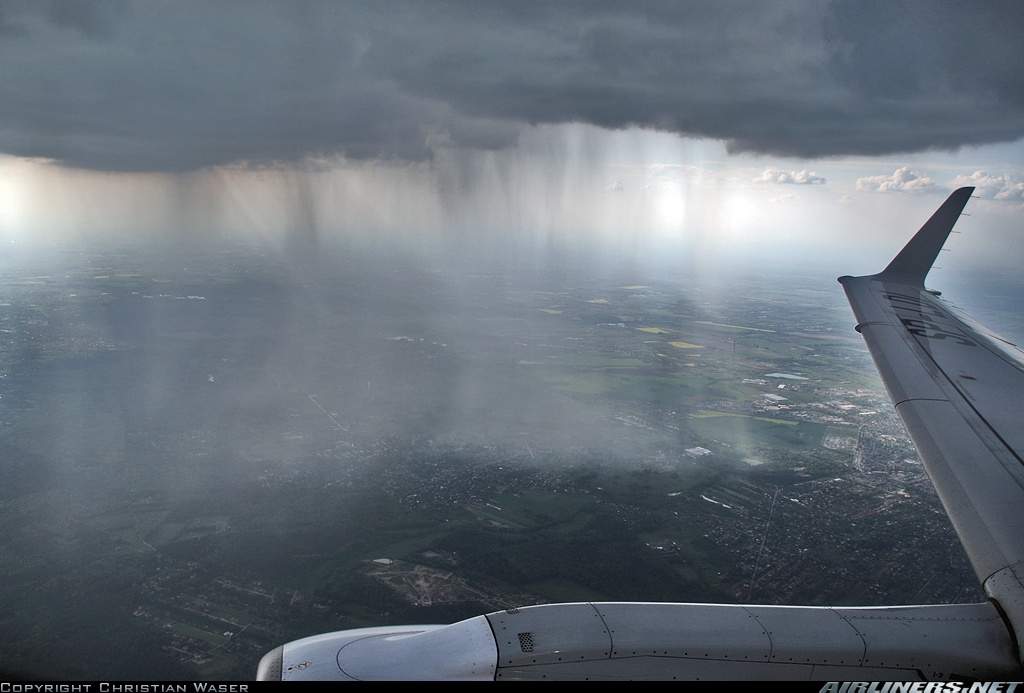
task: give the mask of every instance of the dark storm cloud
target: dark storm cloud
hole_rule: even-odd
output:
[[[1018,2],[922,3],[861,2],[552,3],[516,2],[228,3],[4,2],[0,12],[0,151],[98,169],[185,170],[240,161],[256,164],[338,154],[356,158],[424,159],[439,145],[495,149],[513,143],[522,123],[582,122],[613,128],[636,125],[725,140],[732,150],[812,157],[836,154],[877,154],[1013,140],[1024,135],[1024,93],[1018,68],[1024,60],[1024,6]]]

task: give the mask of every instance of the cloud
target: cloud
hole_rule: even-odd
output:
[[[975,194],[983,198],[1004,201],[1024,201],[1024,181],[1011,178],[1007,175],[992,175],[980,169],[968,175],[958,175],[952,182],[952,187],[972,186],[976,188]]]
[[[758,177],[754,179],[754,183],[794,184],[801,185],[822,184],[826,183],[826,179],[812,171],[805,170],[795,171],[789,171],[767,168]]]
[[[896,169],[892,174],[858,178],[856,184],[857,190],[872,192],[924,192],[933,190],[936,186],[934,182],[930,177],[921,175],[908,167],[904,166]]]
[[[259,165],[341,155],[353,159],[425,160],[442,148],[496,149],[510,146],[529,125],[579,122],[612,129],[640,127],[726,141],[728,149],[800,157],[903,152],[1014,140],[1024,135],[1024,90],[1018,74],[1024,59],[1024,4],[1009,0],[974,3],[865,3],[858,0],[757,2],[733,0],[712,3],[644,2],[416,2],[409,0],[362,2],[43,2],[7,0],[0,7],[0,152],[55,160],[91,169],[179,171],[236,162]]]

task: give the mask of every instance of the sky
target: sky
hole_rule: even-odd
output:
[[[978,186],[954,254],[964,266],[1014,268],[1024,255],[1019,229],[1024,207],[1024,41],[1024,6],[1017,2],[954,3],[833,0],[826,2],[216,2],[0,2],[0,240],[23,245],[105,237],[255,237],[284,248],[295,236],[318,244],[343,235],[433,253],[468,247],[495,248],[496,239],[536,250],[556,242],[601,247],[608,256],[685,257],[712,266],[740,259],[784,263],[823,263],[855,273],[877,270],[949,192],[960,185]]]

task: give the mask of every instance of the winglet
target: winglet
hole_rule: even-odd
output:
[[[962,187],[953,192],[890,263],[880,275],[889,278],[898,278],[909,283],[923,286],[924,280],[959,216],[974,191],[974,187]]]

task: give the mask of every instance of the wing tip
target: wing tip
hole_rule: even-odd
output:
[[[926,276],[932,267],[939,252],[974,191],[975,186],[964,186],[953,191],[882,272],[880,276],[897,278],[910,283],[923,285]]]

